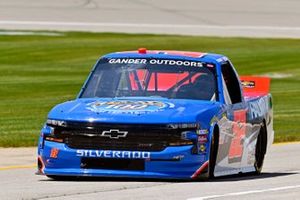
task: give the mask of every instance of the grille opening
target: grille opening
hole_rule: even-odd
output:
[[[145,160],[143,159],[120,159],[102,158],[82,158],[81,161],[81,168],[86,169],[101,169],[120,170],[138,170],[142,171],[145,170]]]
[[[182,138],[182,131],[196,131],[196,129],[192,127],[182,128],[171,128],[167,125],[155,124],[150,125],[140,124],[114,124],[96,123],[72,122],[68,122],[65,127],[54,126],[55,134],[55,139],[62,139],[65,144],[70,148],[77,149],[92,149],[115,150],[145,151],[157,152],[162,151],[169,146],[173,146],[192,145],[192,141]],[[113,129],[121,131],[125,131],[129,133],[124,137],[117,138],[104,137],[100,134],[104,131],[109,131]]]
[[[158,141],[162,139],[160,138],[150,140],[146,138],[121,139],[117,140],[113,139],[108,139],[100,137],[91,137],[79,136],[73,135],[75,136],[70,136],[66,138],[65,139],[65,144],[67,144],[69,148],[80,149],[92,149],[113,150],[121,150],[142,151],[161,151],[165,149],[168,145],[169,144],[165,141]]]

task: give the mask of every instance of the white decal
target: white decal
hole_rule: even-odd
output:
[[[167,65],[172,66],[176,65],[178,66],[197,67],[203,67],[203,65],[201,62],[184,60],[176,60],[152,59],[148,60],[144,59],[134,59],[122,58],[119,58],[115,59],[109,59],[108,63],[109,62],[111,64],[142,64],[161,65]]]
[[[146,64],[147,60],[145,59],[123,59],[117,58],[119,59],[110,59],[109,62],[111,64]]]
[[[124,158],[131,159],[129,158],[138,159],[149,159],[151,154],[150,153],[150,152],[131,151],[121,151],[103,150],[77,150],[76,152],[76,156],[81,157],[89,157],[108,158]]]

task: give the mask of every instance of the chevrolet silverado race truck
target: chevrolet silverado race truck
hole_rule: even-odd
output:
[[[262,170],[264,159],[267,149],[273,141],[274,134],[273,129],[272,98],[269,92],[270,79],[263,77],[239,77],[230,60],[222,55],[206,53],[139,49],[138,51],[117,52],[108,54],[100,58],[94,67],[76,99],[55,106],[50,112],[47,120],[41,132],[38,144],[38,172],[54,179],[59,179],[66,177],[94,176],[100,177],[160,178],[183,179],[195,179],[202,178],[206,179],[219,176],[252,172],[259,174]]]

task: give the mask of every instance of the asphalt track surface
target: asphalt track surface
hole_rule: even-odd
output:
[[[273,145],[267,155],[264,167],[263,172],[260,176],[252,175],[235,176],[219,178],[209,182],[186,182],[163,180],[125,179],[109,179],[105,178],[89,179],[83,179],[75,181],[54,181],[44,176],[35,175],[35,149],[31,148],[9,149],[0,149],[0,200],[13,199],[34,199],[61,200],[116,199],[124,200],[137,199],[163,199],[182,200],[187,199],[191,200],[226,199],[236,199],[240,200],[249,199],[254,199],[258,200],[267,199],[277,200],[288,199],[300,199],[300,143],[290,143]]]
[[[147,33],[172,34],[197,35],[222,36],[263,37],[277,37],[300,38],[300,0],[228,0],[224,1],[216,0],[148,0],[60,0],[0,0],[0,29],[21,30],[54,30],[108,32]]]
[[[175,34],[192,35],[227,36],[260,37],[277,37],[300,38],[300,0],[230,0],[224,1],[212,0],[208,1],[198,0],[190,0],[186,1],[178,0],[80,0],[0,0],[0,29],[11,30],[51,30],[74,31],[113,32]],[[201,200],[208,199],[254,199],[258,200],[265,199],[300,199],[300,143],[274,145],[267,155],[263,172],[260,176],[249,175],[221,178],[208,182],[184,182],[159,180],[127,179],[85,179],[77,181],[54,181],[43,176],[34,175],[35,171],[35,149],[31,148],[13,149],[0,149],[0,199],[47,199],[51,200],[58,199],[82,200],[89,199],[185,199]]]

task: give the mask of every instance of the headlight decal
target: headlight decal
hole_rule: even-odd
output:
[[[67,125],[66,121],[61,120],[47,119],[46,125],[47,123],[47,125],[58,126],[66,127]]]

